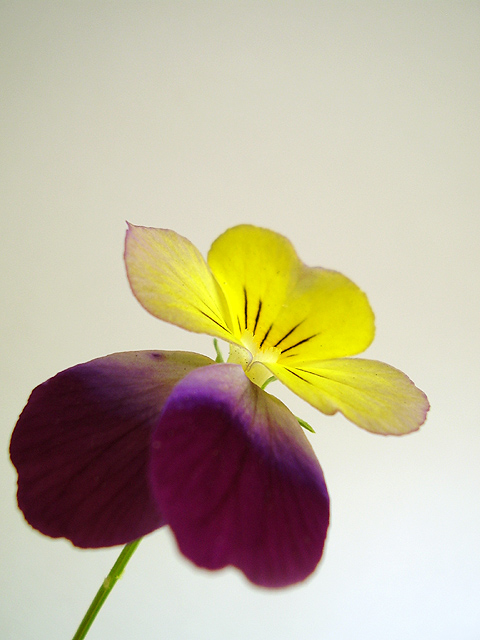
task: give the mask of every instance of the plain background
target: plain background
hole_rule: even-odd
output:
[[[401,438],[384,438],[363,432],[340,416],[325,417],[276,385],[270,388],[318,431],[311,439],[323,467],[332,499],[332,521],[324,559],[315,574],[301,586],[274,592],[254,588],[234,569],[212,574],[195,568],[179,554],[167,528],[146,538],[90,631],[90,639],[191,639],[472,640],[480,637],[480,519],[479,334],[480,4],[476,2],[148,2],[68,1],[1,2],[2,84],[1,271],[2,275],[1,410],[0,636],[8,640],[69,639],[119,550],[80,551],[64,541],[45,538],[26,525],[15,504],[16,476],[6,454],[11,430],[32,388],[61,369],[112,352],[139,349],[185,349],[213,355],[211,339],[168,326],[148,315],[130,294],[122,259],[125,222],[173,229],[188,237],[205,253],[215,237],[231,225],[247,221],[288,235],[304,262],[343,271],[366,291],[376,314],[377,337],[365,356],[383,360],[405,371],[428,394],[433,408],[421,432]]]

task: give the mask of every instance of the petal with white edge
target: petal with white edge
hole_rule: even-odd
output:
[[[366,359],[347,358],[316,362],[309,362],[293,367],[269,364],[269,368],[277,378],[298,395],[324,413],[331,415],[338,411],[355,424],[371,432],[386,435],[402,435],[416,430],[424,423],[429,407],[427,397],[404,373],[384,363]]]
[[[192,243],[174,231],[129,225],[126,236],[125,247],[125,261],[129,283],[136,298],[144,308],[157,318],[194,332],[204,333],[232,341],[232,332],[230,316],[223,294],[204,259]]]

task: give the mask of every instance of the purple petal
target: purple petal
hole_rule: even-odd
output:
[[[238,567],[253,583],[267,587],[281,587],[302,581],[315,569],[322,555],[329,520],[329,500],[321,468],[310,445],[296,419],[283,404],[249,381],[239,365],[218,364],[192,372],[177,385],[170,396],[153,437],[151,475],[154,492],[166,521],[173,530],[181,552],[199,566],[213,570],[230,565]]]
[[[173,352],[131,352],[115,354],[76,366],[60,373],[34,390],[16,425],[10,447],[11,458],[18,471],[18,504],[29,524],[48,536],[69,538],[78,547],[101,547],[127,543],[144,535],[163,525],[164,521],[152,496],[147,476],[147,469],[151,435],[163,407],[174,385],[194,368],[211,364],[211,359],[196,354]]]

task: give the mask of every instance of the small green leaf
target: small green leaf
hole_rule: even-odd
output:
[[[312,433],[315,433],[315,431],[308,423],[297,416],[296,417],[296,418],[300,425],[304,428]]]

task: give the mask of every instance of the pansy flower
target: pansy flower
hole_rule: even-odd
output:
[[[288,239],[272,231],[246,224],[229,229],[214,242],[205,260],[191,242],[173,231],[128,225],[125,250],[127,274],[134,295],[147,311],[164,321],[229,342],[229,360],[224,364],[195,353],[148,351],[113,354],[63,371],[34,390],[19,419],[11,440],[11,458],[18,471],[18,503],[29,524],[48,536],[68,538],[77,547],[94,548],[128,543],[166,524],[172,529],[182,553],[198,566],[213,570],[231,565],[240,569],[252,583],[267,587],[281,587],[302,581],[315,569],[322,555],[329,519],[329,498],[321,468],[298,419],[264,387],[275,378],[326,415],[339,411],[355,424],[374,433],[400,435],[416,430],[425,421],[428,399],[402,372],[377,361],[349,357],[366,350],[374,335],[374,317],[365,294],[340,272],[304,266]]]

